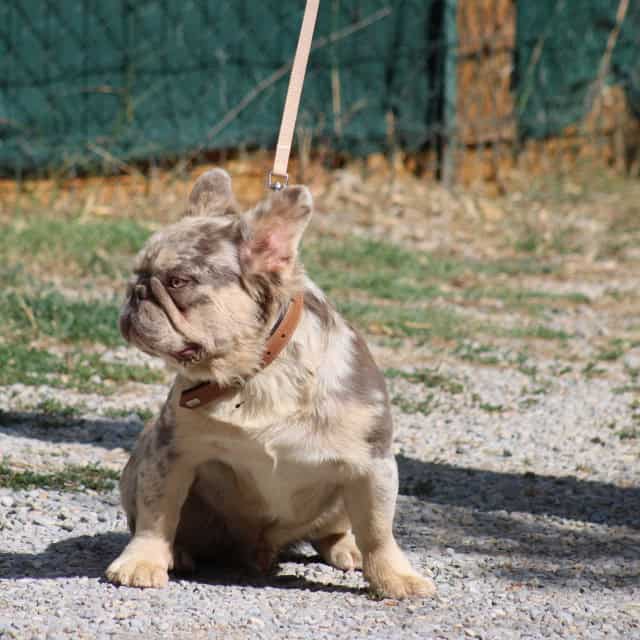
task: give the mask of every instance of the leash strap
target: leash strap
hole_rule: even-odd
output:
[[[286,187],[288,183],[287,169],[295,128],[295,124],[310,50],[319,6],[319,0],[307,0],[301,28],[290,76],[277,144],[273,169],[268,173],[267,186],[271,189],[278,191]]]

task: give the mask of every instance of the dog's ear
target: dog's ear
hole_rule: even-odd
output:
[[[206,172],[197,179],[189,195],[186,215],[208,215],[212,216],[233,215],[237,214],[237,204],[232,190],[231,179],[228,173],[222,169],[216,168]]]
[[[291,273],[295,265],[301,238],[312,214],[313,201],[310,191],[305,186],[292,186],[272,195],[254,209],[246,213],[243,218],[243,237],[239,253],[244,273],[271,273],[285,276]]]

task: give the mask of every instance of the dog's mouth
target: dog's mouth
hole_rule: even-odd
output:
[[[181,364],[194,364],[200,362],[203,356],[203,349],[198,345],[190,342],[186,347],[179,351],[170,353],[170,355]]]

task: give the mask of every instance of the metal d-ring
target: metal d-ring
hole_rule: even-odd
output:
[[[288,186],[288,174],[274,174],[273,171],[269,171],[267,179],[267,187],[275,191],[280,191]]]

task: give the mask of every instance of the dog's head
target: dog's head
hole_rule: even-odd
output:
[[[280,312],[294,295],[302,290],[303,271],[297,259],[299,242],[312,213],[312,198],[307,188],[296,186],[271,194],[254,208],[243,214],[238,214],[229,175],[219,168],[206,173],[197,180],[190,195],[187,215],[178,222],[152,236],[138,255],[120,318],[122,336],[143,351],[162,358],[171,366],[193,380],[215,379],[227,385],[259,368],[262,346]]]

